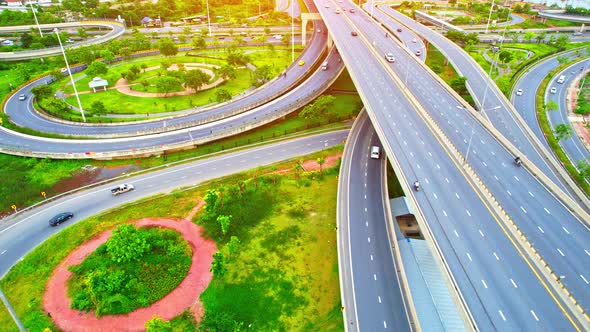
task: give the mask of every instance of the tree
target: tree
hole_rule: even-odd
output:
[[[163,321],[162,318],[155,314],[152,318],[145,323],[146,332],[168,332],[172,331],[172,327],[170,321]]]
[[[556,47],[561,50],[562,49],[564,49],[566,45],[568,45],[570,41],[569,37],[566,35],[559,35],[556,39],[554,45]]]
[[[318,165],[319,163],[320,169],[320,174],[323,175],[323,166],[325,162],[325,158],[323,157],[318,157],[317,160]]]
[[[557,56],[557,58],[556,58],[559,64],[563,64],[569,61],[569,57],[566,55],[559,55],[561,56]]]
[[[577,165],[577,167],[581,175],[586,179],[590,179],[590,161],[587,157],[586,159],[580,160]]]
[[[33,42],[33,38],[31,34],[28,32],[26,32],[22,34],[20,38],[21,45],[25,48],[29,48]]]
[[[232,79],[236,78],[237,74],[236,68],[230,64],[227,64],[217,69],[217,74],[224,79]]]
[[[102,101],[97,100],[92,103],[90,109],[93,113],[98,115],[105,114],[107,110]]]
[[[502,63],[509,63],[513,58],[513,57],[512,53],[506,50],[502,50],[499,54],[499,58]]]
[[[535,33],[531,31],[526,31],[523,37],[524,41],[525,39],[528,43],[529,42],[535,37]]]
[[[310,121],[315,121],[332,117],[334,115],[330,111],[333,107],[335,101],[335,97],[330,95],[322,95],[309,104],[299,113],[299,117],[303,118]]]
[[[206,48],[206,43],[204,38],[200,36],[196,37],[198,38],[193,38],[192,43],[192,47],[198,50],[202,50]]]
[[[183,34],[182,34],[178,36],[178,39],[181,44],[185,44],[187,40],[187,36]]]
[[[166,58],[161,61],[160,69],[166,70],[173,65],[172,60]]]
[[[169,76],[162,76],[156,80],[156,87],[157,91],[165,94],[166,97],[169,92],[172,92],[181,88],[181,86],[180,82],[177,78]]]
[[[100,51],[100,57],[101,57],[108,63],[110,63],[114,58],[114,53],[110,50],[108,49],[104,49]]]
[[[220,103],[231,100],[232,98],[232,97],[229,91],[226,89],[220,88],[222,89],[218,89],[215,93],[217,102]]]
[[[145,72],[148,67],[146,63],[142,63],[140,66],[140,67],[142,71],[142,72],[146,73]]]
[[[546,33],[542,32],[537,34],[536,34],[535,38],[537,41],[537,43],[539,43],[543,40],[545,39],[546,35]]]
[[[210,78],[207,74],[202,71],[198,69],[193,69],[195,70],[190,70],[185,73],[184,76],[183,80],[186,86],[192,89],[196,92],[200,89],[202,85],[208,82]]]
[[[554,100],[549,100],[546,105],[546,109],[549,111],[554,111],[558,110],[559,106],[558,105]]]
[[[87,75],[87,76],[92,77],[101,76],[99,75],[104,75],[108,72],[108,68],[106,64],[104,62],[97,60],[95,60],[89,65],[85,71]]]
[[[228,252],[230,257],[236,253],[237,253],[238,249],[239,249],[240,241],[238,237],[236,236],[232,236],[231,235],[230,240],[227,244]]]
[[[161,39],[158,43],[158,47],[162,55],[167,56],[174,56],[178,53],[178,49],[176,45],[174,43],[172,39],[168,38],[163,38],[165,39]]]
[[[253,74],[252,79],[252,85],[258,87],[260,86],[269,80],[272,76],[272,68],[268,65],[262,65],[264,66],[257,67]]]
[[[24,81],[28,81],[30,79],[33,72],[32,68],[28,65],[24,63],[17,63],[15,67],[15,70],[17,75],[20,79]]]
[[[223,277],[227,271],[227,267],[225,265],[225,258],[222,252],[218,251],[217,252],[213,254],[213,260],[211,270],[209,271],[213,273],[214,277],[223,278]]]
[[[88,37],[88,33],[87,33],[85,28],[81,27],[77,29],[77,33],[80,38],[84,38],[83,39]]]
[[[230,215],[219,215],[216,220],[220,224],[222,232],[224,235],[228,232],[231,221],[232,216]]]
[[[560,141],[563,139],[567,139],[572,137],[573,133],[573,132],[572,128],[568,125],[564,123],[560,124],[555,127],[554,134],[557,140]]]
[[[249,59],[248,56],[241,52],[229,52],[229,53],[226,59],[228,64],[233,65],[240,66],[244,66],[248,63]]]
[[[106,242],[107,251],[113,261],[119,263],[129,262],[133,260],[139,260],[145,252],[151,249],[151,245],[147,241],[145,234],[130,224],[118,226],[113,232],[113,236]]]
[[[36,86],[31,89],[31,92],[37,99],[39,101],[48,97],[51,97],[53,93],[52,89],[49,85],[43,84]]]
[[[461,95],[469,93],[468,92],[466,86],[467,77],[460,76],[450,81],[449,84],[457,93]]]

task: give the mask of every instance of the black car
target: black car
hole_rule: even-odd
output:
[[[56,226],[74,217],[74,214],[71,212],[64,212],[55,216],[49,220],[49,225],[52,226]]]

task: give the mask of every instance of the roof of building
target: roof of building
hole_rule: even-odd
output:
[[[413,210],[410,205],[406,197],[402,195],[402,197],[395,198],[390,200],[391,208],[393,215],[394,218],[399,216],[403,216],[407,215],[414,214]]]
[[[108,81],[99,77],[94,77],[89,83],[89,87],[91,88],[102,87],[108,86]]]

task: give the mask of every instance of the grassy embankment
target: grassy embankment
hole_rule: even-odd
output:
[[[302,173],[300,179],[292,172],[282,175],[269,173],[277,170],[292,169],[296,161],[289,161],[214,180],[197,188],[149,198],[92,217],[66,228],[43,243],[16,265],[0,283],[2,287],[25,326],[32,331],[41,331],[46,327],[55,328],[41,307],[44,287],[55,266],[73,249],[93,236],[124,222],[145,217],[184,217],[205,194],[208,188],[226,188],[224,210],[233,215],[229,235],[239,236],[240,246],[226,261],[227,273],[223,278],[215,278],[202,296],[207,322],[212,325],[224,313],[231,315],[231,320],[252,324],[259,330],[270,329],[288,330],[299,329],[321,331],[342,330],[342,318],[340,310],[335,227],[337,168],[326,170],[322,178],[317,172]],[[176,331],[194,331],[193,319],[185,313],[171,321]],[[216,237],[215,224],[206,225],[221,251],[227,253],[225,246],[228,237]],[[341,145],[300,159],[307,160],[333,154],[342,150]],[[0,326],[11,326],[11,318],[0,311]],[[240,195],[237,185],[243,183],[244,193]]]

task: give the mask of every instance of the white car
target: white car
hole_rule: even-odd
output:
[[[418,49],[415,53],[416,56],[420,56],[421,55],[421,51],[419,50]]]
[[[282,39],[282,35],[278,34],[276,35],[274,35],[273,38],[277,40],[281,40]]]
[[[415,39],[412,39],[413,44],[414,43],[417,43],[417,39],[413,38]]]
[[[523,90],[522,89],[518,89],[516,92],[516,95],[519,96],[523,95]]]
[[[556,87],[552,87],[550,91],[553,95],[554,94],[557,92],[557,88]]]
[[[392,53],[386,53],[385,55],[385,59],[389,62],[391,63],[395,62],[395,59]]]
[[[340,9],[336,9],[335,12],[336,14],[340,14],[341,12],[341,10]]]
[[[24,94],[20,94],[22,95],[19,95],[18,99],[21,101],[27,100],[26,99],[26,95]]]
[[[330,8],[330,7],[329,3],[326,3],[325,6],[325,8]]]

